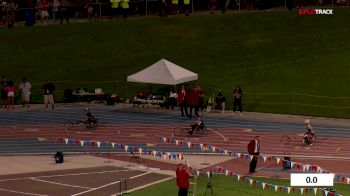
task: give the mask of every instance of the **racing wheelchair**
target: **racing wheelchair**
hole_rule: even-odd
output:
[[[66,121],[64,125],[66,130],[71,130],[77,128],[95,129],[97,129],[99,125],[99,123],[97,119],[95,120],[97,121],[72,121],[70,120]]]
[[[96,129],[99,125],[97,118],[95,118],[89,110],[88,108],[85,108],[86,116],[86,120],[82,121],[83,120],[78,121],[74,121],[70,120],[66,121],[64,125],[66,130],[67,131],[76,128]]]
[[[305,145],[314,145],[316,143],[317,137],[315,134],[308,133],[304,133],[306,134],[296,136],[293,138],[297,141],[298,141],[302,140],[300,141]],[[283,135],[281,138],[282,145],[287,144],[289,144],[290,143],[292,138],[291,137],[287,135]]]
[[[181,135],[185,133],[191,135],[207,135],[208,133],[208,128],[205,126],[201,127],[196,127],[194,130],[193,127],[176,127],[172,133],[173,136],[176,135],[180,134]]]

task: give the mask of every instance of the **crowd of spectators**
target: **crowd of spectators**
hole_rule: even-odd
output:
[[[136,15],[143,15],[147,13],[147,15],[157,15],[164,17],[171,15],[181,14],[190,15],[192,9],[204,11],[208,10],[211,14],[215,14],[218,9],[223,14],[228,9],[264,10],[276,7],[283,7],[287,6],[289,9],[298,8],[302,8],[307,5],[328,4],[336,4],[340,6],[349,6],[350,0],[262,0],[242,0],[238,1],[230,0],[156,0],[147,0],[147,8],[145,4],[145,0],[141,1],[133,0],[134,1],[126,0],[0,0],[0,27],[5,26],[10,27],[14,26],[15,21],[25,21],[27,26],[34,25],[36,19],[40,19],[42,24],[46,24],[50,18],[51,23],[55,23],[56,19],[60,19],[61,25],[65,19],[69,23],[71,18],[87,18],[90,22],[93,18],[96,21],[102,17],[117,18],[122,15],[125,20],[129,14]]]
[[[31,99],[32,93],[32,86],[30,82],[25,78],[22,78],[22,81],[16,87],[16,85],[12,80],[8,80],[6,76],[2,76],[1,78],[0,93],[0,108],[3,108],[8,111],[11,109],[14,110],[16,104],[22,104],[23,107],[25,107],[29,108],[30,106]],[[45,108],[47,108],[50,103],[53,110],[54,108],[54,99],[55,85],[48,80],[42,87],[42,92],[44,100]]]
[[[182,117],[192,118],[193,116],[203,114],[204,108],[208,113],[216,109],[224,113],[226,109],[226,102],[227,100],[222,90],[220,90],[217,92],[213,102],[211,95],[206,102],[205,100],[205,96],[204,92],[200,86],[193,86],[192,89],[187,89],[184,84],[176,91],[176,88],[171,88],[169,93],[168,102],[169,109],[174,109],[176,105],[179,107]],[[236,85],[232,92],[233,114],[236,114],[236,110],[238,109],[240,115],[242,116],[242,100],[243,92],[240,86]],[[177,99],[177,104],[175,103]]]
[[[127,18],[129,9],[129,0],[0,0],[0,26],[13,27],[14,21],[25,21],[25,26],[31,26],[35,24],[37,19],[40,19],[42,25],[46,25],[49,19],[52,19],[50,23],[56,23],[56,19],[60,19],[61,25],[65,19],[70,24],[70,18],[88,18],[90,22],[93,17],[96,20],[100,19],[102,14],[105,16],[108,15],[112,19],[115,15],[118,19],[121,14],[125,20]]]

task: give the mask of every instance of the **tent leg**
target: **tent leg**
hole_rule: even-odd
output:
[[[128,87],[128,83],[127,81],[126,85],[124,97],[125,99],[127,97]],[[129,101],[124,101],[124,110],[126,108],[126,104],[129,104],[127,102]],[[127,100],[128,100],[128,99],[127,98]]]

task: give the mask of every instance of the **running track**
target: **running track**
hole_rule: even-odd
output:
[[[66,132],[63,125],[66,120],[79,120],[83,118],[84,114],[81,108],[62,108],[64,109],[46,110],[34,110],[19,112],[0,112],[0,138],[2,138],[2,145],[0,145],[0,152],[10,153],[27,152],[28,148],[34,144],[30,138],[35,138],[40,137],[53,139],[59,137],[113,141],[119,143],[133,145],[144,145],[147,143],[158,144],[158,149],[172,151],[189,151],[184,147],[176,147],[169,144],[164,144],[155,136],[160,136],[171,137],[176,127],[186,127],[192,122],[190,119],[180,117],[178,112],[163,111],[157,112],[153,112],[142,109],[137,109],[133,108],[127,109],[105,108],[92,109],[93,114],[97,117],[102,125],[98,129],[93,131],[79,130]],[[220,116],[214,115],[207,115],[203,118],[208,127],[216,131],[215,133],[210,131],[208,136],[199,137],[197,136],[188,137],[188,135],[177,130],[173,136],[178,140],[188,139],[196,143],[204,143],[231,150],[238,152],[245,152],[247,143],[254,135],[260,135],[262,138],[262,147],[261,151],[265,154],[273,154],[282,155],[286,153],[294,155],[349,159],[350,159],[350,134],[347,133],[350,127],[346,125],[312,124],[317,131],[318,140],[316,145],[311,147],[304,147],[294,136],[303,132],[304,128],[302,122],[291,122],[285,121],[277,122],[274,120],[260,120],[243,117],[234,117],[230,114]],[[286,146],[281,146],[280,137],[285,134],[292,135],[292,143]],[[34,152],[46,152],[52,144],[43,142]],[[17,139],[21,139],[25,143],[20,143]],[[223,137],[228,138],[228,141],[224,141]],[[74,148],[79,150],[79,146]]]

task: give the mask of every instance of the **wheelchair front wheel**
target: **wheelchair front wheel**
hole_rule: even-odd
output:
[[[94,123],[87,123],[85,124],[86,128],[90,129],[94,129],[98,128],[99,124],[100,123],[96,122]]]
[[[282,144],[289,144],[290,142],[290,137],[286,135],[283,135],[281,139]]]
[[[207,135],[208,133],[208,129],[206,127],[202,129],[201,132],[202,135]]]
[[[72,129],[73,129],[73,128],[76,123],[74,123],[70,121],[66,121],[64,124],[65,130],[68,131]]]

